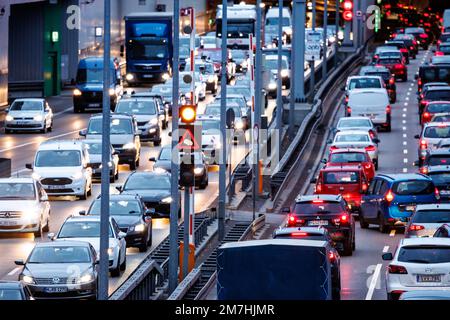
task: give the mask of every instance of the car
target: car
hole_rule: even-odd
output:
[[[428,88],[425,92],[422,92],[421,99],[419,103],[419,109],[418,107],[419,115],[422,115],[426,105],[431,102],[436,101],[450,101],[450,86],[434,86],[436,87],[432,87]]]
[[[435,238],[450,238],[450,225],[448,224],[442,224],[436,231],[433,236]]]
[[[201,125],[202,131],[202,150],[204,154],[206,163],[210,164],[219,165],[220,151],[222,148],[222,144],[220,126],[220,117],[216,116],[205,116],[198,115],[196,123]]]
[[[444,43],[450,42],[450,32],[442,32],[440,36],[438,42],[437,40],[438,49],[440,45]]]
[[[396,48],[400,51],[405,58],[406,59],[406,63],[409,64],[410,62],[410,57],[408,48],[404,42],[400,41],[396,41],[390,40],[392,41],[386,41],[385,44],[383,44],[384,47],[388,46]]]
[[[287,216],[287,221],[285,227],[293,227],[297,228],[310,227],[317,227],[321,226],[327,229],[331,238],[336,244],[336,248],[344,255],[352,255],[355,248],[355,224],[353,216],[349,212],[345,199],[340,195],[320,194],[322,195],[299,195],[295,200],[291,208],[287,207],[282,210]]]
[[[330,152],[340,149],[356,148],[364,150],[369,154],[370,158],[374,164],[376,170],[378,170],[379,163],[378,158],[379,149],[378,151],[378,144],[379,140],[376,138],[372,138],[368,131],[358,130],[350,130],[348,131],[343,131],[337,132],[333,140],[329,140],[328,142],[331,143],[330,148]]]
[[[290,89],[291,77],[291,73],[289,65],[288,59],[286,56],[282,56],[281,66],[281,70],[282,84],[286,89]],[[272,73],[275,77],[276,78],[278,78],[278,56],[276,55],[264,55],[264,59],[263,63],[265,70],[266,70]]]
[[[152,212],[146,208],[142,198],[137,195],[115,194],[111,194],[109,201],[110,215],[116,222],[119,227],[120,231],[126,234],[125,240],[127,247],[137,247],[140,252],[146,252],[148,248],[152,245]],[[80,216],[101,216],[101,195],[97,199],[92,202],[87,212],[83,210],[79,212]]]
[[[119,164],[128,164],[131,170],[136,170],[140,163],[141,142],[139,137],[140,133],[135,117],[127,114],[120,114],[114,113],[111,114],[110,139],[112,145],[119,157]],[[79,135],[88,139],[101,139],[102,135],[102,131],[103,124],[102,115],[94,115],[89,120],[87,128],[79,132]]]
[[[317,178],[311,179],[311,183],[315,183],[314,194],[341,194],[348,204],[349,210],[353,213],[358,213],[360,209],[362,194],[366,192],[369,183],[362,165],[332,166],[324,165],[320,170]]]
[[[37,130],[45,134],[53,129],[53,113],[48,103],[43,99],[33,99],[28,98],[24,99],[17,99],[5,110],[6,114],[4,123],[6,135],[15,131],[35,131]]]
[[[376,76],[380,76],[383,80],[384,81],[386,90],[388,91],[389,99],[391,103],[395,103],[396,101],[396,87],[395,78],[387,68],[383,66],[364,66],[362,67],[361,67],[359,75],[363,76],[364,75],[369,76],[371,75]]]
[[[450,165],[450,149],[442,148],[438,148],[430,150],[429,150],[422,164],[422,166],[420,166],[420,172],[426,174],[430,171],[429,170],[435,167],[444,167]],[[417,162],[413,163],[417,165]]]
[[[345,90],[345,103],[348,103],[348,97],[350,92],[354,89],[380,88],[385,88],[383,81],[380,76],[350,76],[350,77],[347,78],[346,86],[342,89]]]
[[[372,161],[370,157],[366,151],[361,149],[353,149],[349,148],[347,149],[340,149],[334,150],[329,153],[328,158],[323,159],[322,163],[326,164],[327,167],[338,166],[336,167],[361,165],[364,171],[366,177],[369,183],[375,176],[375,166]]]
[[[250,123],[247,114],[243,114],[241,106],[234,102],[228,102],[228,98],[227,103],[226,109],[232,109],[234,112],[235,118],[234,122],[234,126],[235,130],[240,131],[243,133],[250,128]],[[216,116],[220,116],[221,112],[221,107],[220,103],[215,102],[207,105],[204,111],[204,115],[211,116],[209,115]]]
[[[183,71],[185,72],[180,72],[179,77],[179,86],[180,94],[185,97],[189,102],[197,105],[199,101],[203,101],[206,97],[206,83],[200,80],[200,74],[196,73],[194,88],[194,98],[191,97],[192,90],[191,83],[186,81],[191,78],[191,72]],[[165,84],[172,92],[172,79],[168,79]]]
[[[427,82],[429,83],[425,83],[420,89],[421,90],[417,92],[418,95],[417,99],[418,97],[419,104],[422,99],[423,99],[424,95],[429,88],[434,87],[445,87],[449,86],[449,84],[445,82]]]
[[[389,252],[383,254],[382,259],[389,262],[386,274],[386,287],[388,300],[397,300],[401,294],[408,291],[425,290],[441,291],[442,290],[450,290],[449,278],[450,276],[447,271],[450,267],[450,239],[442,238],[408,238],[401,240],[394,255]]]
[[[430,122],[450,122],[450,113],[437,113],[433,115],[432,116]],[[449,146],[450,148],[450,145]]]
[[[401,174],[377,174],[370,184],[366,192],[362,197],[360,215],[360,225],[362,229],[368,228],[370,224],[377,224],[380,232],[384,233],[388,232],[391,228],[404,227],[414,211],[417,205],[424,204],[436,203],[439,197],[439,193],[434,184],[433,180],[429,177],[423,174],[417,173],[403,173]]]
[[[0,301],[11,301],[30,300],[34,300],[30,291],[29,288],[19,281],[0,281]]]
[[[172,147],[170,144],[162,147],[159,152],[157,157],[153,157],[149,158],[149,162],[154,162],[153,167],[153,171],[158,172],[171,172],[171,165],[173,160]]]
[[[131,98],[126,98],[119,101],[116,107],[115,113],[120,114],[127,114],[135,117],[140,134],[139,136],[141,142],[146,142],[148,141],[153,142],[154,146],[160,146],[162,138],[161,135],[164,117],[164,116],[160,114],[155,98],[142,98],[135,97]]]
[[[407,47],[409,51],[410,57],[415,60],[418,53],[418,46],[417,41],[416,41],[414,36],[412,35],[402,34],[398,34],[392,39],[395,41],[400,41],[404,42]]]
[[[334,129],[335,132],[357,130],[368,131],[372,138],[378,138],[377,130],[375,126],[369,117],[359,117],[356,116],[352,117],[341,117],[338,121],[337,125]]]
[[[450,138],[450,123],[446,122],[430,122],[425,124],[420,134],[414,136],[414,138],[419,140],[418,153],[418,166],[421,167],[426,157],[430,150],[436,149],[442,139]]]
[[[33,164],[26,164],[26,168],[33,171],[32,177],[40,182],[47,194],[51,196],[74,196],[78,197],[82,200],[86,200],[92,193],[92,169],[86,165],[91,161],[87,147],[82,141],[76,140],[49,140],[41,143],[36,153]]]
[[[178,216],[181,217],[181,196],[179,192],[174,196],[171,192],[171,174],[166,172],[133,172],[127,178],[123,186],[116,186],[116,188],[122,195],[139,195],[143,200],[145,205],[152,213],[152,217],[161,217],[170,218],[170,207],[172,202],[176,201],[180,204]]]
[[[195,60],[194,63],[195,72],[200,74],[200,78],[206,83],[206,91],[213,93],[211,94],[216,94],[218,90],[219,86],[219,75],[215,72],[213,63],[202,60]],[[186,70],[190,70],[190,62],[188,62],[186,66]]]
[[[405,28],[405,34],[411,34],[415,36],[419,44],[424,50],[428,50],[428,48],[431,42],[431,39],[427,34],[423,28],[419,27],[409,27]]]
[[[347,116],[360,116],[369,117],[375,125],[379,126],[388,132],[391,132],[391,108],[387,91],[385,88],[380,89],[373,88],[369,89],[353,89],[349,95],[349,100],[347,104]]]
[[[42,232],[48,232],[50,225],[50,216],[51,208],[47,194],[39,181],[31,178],[4,178],[0,180],[0,233],[33,233],[35,237],[41,237]]]
[[[168,112],[171,117],[172,113],[172,94],[173,90],[172,83],[166,83],[162,84],[154,85],[151,90],[151,93],[162,97],[165,105],[167,106]],[[180,102],[185,99],[180,94],[179,100],[180,104],[184,104]]]
[[[374,61],[377,61],[378,59],[387,58],[397,58],[401,60],[403,64],[407,64],[407,61],[403,54],[398,49],[390,47],[387,48],[389,49],[384,49],[383,51],[379,52],[377,60]]]
[[[380,57],[376,60],[376,64],[379,65],[384,66],[389,69],[396,79],[399,78],[404,82],[406,82],[408,78],[408,71],[406,66],[404,63],[403,59],[398,57],[398,55],[390,55],[386,56]]]
[[[430,64],[435,66],[444,65],[449,65],[450,63],[450,56],[446,55],[439,55],[435,56],[432,56],[430,59]]]
[[[99,255],[100,253],[100,216],[79,216],[71,215],[62,224],[57,234],[51,233],[48,234],[48,238],[55,243],[59,243],[67,241],[79,241],[88,242]],[[109,233],[109,245],[108,249],[109,263],[109,269],[112,277],[116,277],[120,276],[120,273],[126,269],[126,243],[125,239],[126,233],[121,232],[114,218],[110,217],[108,225]]]
[[[445,223],[450,223],[450,204],[437,203],[437,204],[418,205],[415,210],[410,219],[405,229],[405,238],[422,237],[432,237],[440,226]]]
[[[232,50],[231,53],[234,61],[236,65],[236,72],[239,73],[246,73],[248,69],[250,64],[248,50]]]
[[[250,108],[245,97],[243,95],[239,94],[228,94],[227,92],[226,101],[227,105],[230,103],[238,104],[241,109],[242,116],[246,116],[250,115]],[[214,103],[216,104],[220,104],[221,96],[222,95],[219,95],[215,97]]]
[[[66,241],[40,242],[36,244],[28,257],[26,261],[20,260],[15,261],[15,264],[24,268],[19,275],[19,280],[27,287],[35,299],[96,299],[98,287],[98,278],[99,260],[96,252],[94,248],[89,242],[68,240]]]
[[[443,56],[450,55],[450,42],[446,42],[448,43],[441,43],[439,46],[439,50],[437,51],[435,51],[435,55],[438,56]]]
[[[422,300],[431,300],[435,301],[440,300],[450,300],[450,291],[444,289],[442,290],[416,290],[404,292],[400,295],[399,300],[411,301]]]
[[[159,112],[160,118],[162,118],[162,125],[161,127],[163,130],[168,128],[169,124],[169,118],[171,110],[169,110],[169,105],[168,103],[164,101],[164,97],[158,94],[157,94],[150,92],[142,92],[138,93],[134,92],[131,96],[137,98],[142,97],[151,98],[149,97],[154,98],[158,108]]]
[[[450,165],[440,165],[438,166],[427,167],[426,173],[433,181],[435,185],[439,192],[440,202],[450,202]]]
[[[335,244],[326,228],[322,227],[280,227],[273,232],[273,239],[295,239],[302,240],[325,241],[329,244],[329,256],[331,263],[331,272],[333,280],[332,282],[333,294],[333,300],[340,300],[340,291],[341,287],[340,274],[340,256],[338,250],[334,249]]]
[[[88,167],[92,168],[92,177],[99,179],[101,178],[102,164],[102,140],[83,140],[84,144],[87,146],[89,154],[89,161],[87,165]],[[112,183],[119,179],[119,160],[118,156],[116,152],[110,144],[110,158],[109,162],[110,166],[110,182]]]
[[[198,50],[198,54],[201,58],[203,60],[209,61],[213,63],[215,68],[216,73],[220,74],[221,70],[222,62],[222,48],[204,48]],[[227,68],[226,72],[227,76],[227,83],[230,83],[235,76],[236,72],[236,64],[232,60],[231,50],[229,48],[227,51],[226,69]]]
[[[383,52],[388,51],[388,52],[393,50],[392,46],[386,46],[383,45],[376,47],[372,57],[372,62],[376,62],[379,57],[380,57],[380,53]]]

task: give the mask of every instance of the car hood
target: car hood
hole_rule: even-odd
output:
[[[158,160],[154,165],[154,171],[157,168],[161,168],[169,172],[171,171],[171,161],[169,160]]]
[[[87,242],[91,244],[98,254],[100,251],[100,238],[95,237],[93,238],[70,238],[62,239],[58,238],[54,241],[78,241]],[[109,247],[113,247],[117,245],[117,240],[113,238],[109,238]]]
[[[130,142],[134,143],[134,136],[130,134],[123,135],[121,134],[111,134],[110,137],[111,144],[115,145],[115,144],[119,145],[122,144],[130,143]],[[94,139],[101,140],[102,135],[100,134],[88,134],[86,137],[86,139]]]
[[[124,194],[128,194],[133,195],[137,194],[141,196],[144,200],[158,200],[162,199],[171,195],[171,190],[166,190],[156,189],[154,190],[125,190],[121,193]]]
[[[38,202],[33,200],[0,200],[0,210],[1,212],[12,211],[20,211],[29,210],[29,208],[37,208],[38,206]]]
[[[69,177],[74,175],[82,170],[81,166],[77,167],[34,167],[34,172],[38,174],[43,178],[50,178],[65,177]]]
[[[127,227],[135,225],[142,222],[142,217],[138,215],[113,215],[113,216],[117,223],[120,227]]]
[[[33,117],[39,115],[43,115],[44,112],[42,111],[9,111],[8,114],[9,115],[13,117]]]
[[[65,278],[75,276],[70,270],[69,266],[73,268],[74,267],[79,268],[80,275],[87,271],[91,267],[91,263],[63,263],[65,264],[57,263],[45,263],[39,264],[27,263],[25,269],[30,273],[32,277],[37,278]]]
[[[137,122],[148,122],[155,118],[157,118],[157,115],[145,115],[139,114],[141,115],[134,115]]]

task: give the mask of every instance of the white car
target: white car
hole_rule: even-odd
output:
[[[32,177],[40,182],[47,193],[53,196],[76,196],[83,200],[90,196],[92,191],[92,168],[88,167],[89,159],[89,155],[87,147],[82,141],[75,140],[44,141],[39,147],[35,156],[34,163],[26,165],[27,169],[33,170]]]
[[[349,93],[354,89],[380,88],[384,88],[385,86],[383,81],[381,77],[379,76],[351,76],[347,78],[347,79],[345,87],[345,104],[347,104],[348,100]]]
[[[0,233],[14,232],[15,233],[33,233],[36,237],[40,237],[42,232],[48,232],[50,219],[50,204],[46,193],[39,182],[31,178],[8,178],[6,179],[0,179]]]
[[[418,152],[419,166],[422,166],[425,159],[429,151],[438,148],[443,140],[450,138],[450,122],[431,122],[424,124],[421,135],[415,135],[415,139],[419,140]]]
[[[197,118],[197,123],[201,124],[202,130],[202,150],[204,154],[205,158],[205,162],[208,164],[219,164],[220,154],[219,154],[222,147],[221,135],[220,126],[220,117],[212,115],[208,115],[201,116],[200,114]]]
[[[53,114],[52,110],[45,99],[18,99],[14,101],[10,107],[6,109],[5,126],[5,134],[11,133],[14,131],[38,131],[45,133],[48,131],[52,131],[53,127]]]
[[[337,125],[335,129],[336,132],[342,131],[361,130],[365,131],[369,131],[370,134],[372,138],[378,138],[377,129],[369,117],[343,117],[341,118],[340,118]]]
[[[330,150],[346,148],[354,148],[365,149],[369,155],[375,166],[375,169],[378,170],[378,144],[380,141],[376,138],[372,138],[369,132],[364,130],[355,130],[351,131],[342,131],[337,133],[332,141],[327,142],[331,143]]]
[[[265,69],[269,71],[273,74],[274,78],[277,79],[278,77],[278,56],[276,55],[265,55],[263,64]],[[281,77],[282,75],[282,85],[286,87],[286,89],[290,89],[290,84],[291,72],[288,59],[286,56],[282,56]]]
[[[71,216],[65,220],[57,235],[50,233],[48,235],[49,239],[56,241],[63,241],[67,240],[72,241],[82,241],[90,243],[92,245],[99,256],[98,259],[100,259],[100,216]],[[120,272],[126,270],[126,233],[120,231],[119,227],[114,218],[109,218],[109,246],[108,250],[109,260],[109,269],[113,277],[120,276]]]
[[[404,292],[420,290],[450,290],[450,238],[408,238],[400,241],[395,254],[389,253],[383,254],[383,260],[390,261],[386,273],[386,285],[387,295],[389,300],[395,300]]]
[[[439,227],[446,223],[450,223],[450,204],[444,203],[440,203],[436,204],[429,204],[417,205],[415,210],[408,223],[405,230],[405,238],[423,237],[432,237],[435,233]]]

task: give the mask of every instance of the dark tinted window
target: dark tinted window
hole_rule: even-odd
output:
[[[419,246],[415,247],[411,246],[401,248],[398,257],[398,261],[402,262],[419,263],[427,264],[442,263],[450,263],[450,247],[446,246]]]
[[[430,194],[434,192],[434,187],[432,181],[418,180],[412,180],[408,181],[403,181],[394,183],[392,189],[395,194],[400,195],[423,195]]]
[[[331,155],[330,160],[331,163],[351,163],[353,162],[357,163],[366,161],[366,156],[364,153],[356,152],[348,152],[344,153],[336,153]]]
[[[422,210],[424,211],[419,211],[415,212],[411,219],[413,223],[446,223],[450,222],[450,211],[448,210]]]
[[[23,300],[23,298],[20,290],[18,289],[0,289],[0,300],[6,301]]]
[[[450,164],[450,155],[431,155],[428,160],[428,164],[429,166],[448,165]]]
[[[390,58],[381,58],[383,59],[379,59],[378,62],[380,64],[400,64],[401,62],[401,60],[400,59]]]
[[[450,100],[450,90],[438,90],[434,91],[434,90],[432,91],[427,91],[425,95],[425,99],[428,100]]]
[[[132,174],[128,179],[124,187],[124,190],[139,190],[160,189],[165,189],[170,190],[170,177],[166,175],[148,174]]]
[[[344,209],[341,203],[335,202],[328,202],[322,201],[324,202],[317,201],[316,203],[312,202],[303,202],[295,204],[294,212],[299,215],[324,214],[337,214],[341,213]]]
[[[110,215],[137,215],[141,214],[141,208],[140,203],[136,200],[114,200],[109,202]],[[101,215],[101,199],[97,199],[93,204],[88,214],[97,215]]]
[[[433,113],[437,113],[450,112],[450,103],[438,103],[434,104],[429,104],[427,108],[428,111]]]
[[[434,173],[430,173],[428,174],[433,181],[435,185],[445,185],[450,184],[450,172],[438,172]]]
[[[450,127],[446,125],[442,125],[444,126],[433,126],[425,128],[424,137],[429,138],[437,139],[450,138]]]
[[[351,184],[358,183],[359,181],[359,176],[358,172],[352,171],[336,171],[334,172],[324,172],[323,175],[323,180],[324,184]]]

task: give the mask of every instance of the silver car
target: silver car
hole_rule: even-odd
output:
[[[45,133],[48,131],[52,131],[53,127],[53,114],[52,110],[45,99],[16,99],[9,108],[6,109],[5,126],[5,134],[11,133],[14,131],[38,131]]]
[[[450,204],[445,204],[435,204],[417,205],[416,209],[411,217],[409,222],[406,228],[405,235],[406,238],[421,237],[432,237],[436,231],[442,224],[446,223],[450,223]]]
[[[437,148],[440,142],[445,139],[450,138],[450,122],[433,122],[425,124],[420,135],[416,135],[415,138],[419,140],[418,153],[419,162],[419,166],[422,166],[425,159],[429,151]]]
[[[83,142],[87,147],[89,154],[89,161],[87,165],[92,168],[92,178],[101,178],[102,164],[102,140],[84,140]],[[109,162],[110,170],[110,182],[112,183],[119,179],[119,158],[116,152],[111,145],[110,150],[110,158]]]

